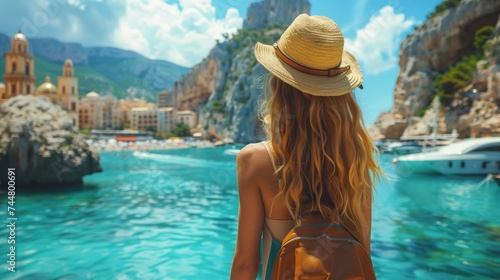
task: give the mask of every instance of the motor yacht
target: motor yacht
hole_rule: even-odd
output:
[[[395,163],[403,167],[416,173],[435,173],[447,175],[477,175],[500,174],[500,137],[489,137],[487,138],[479,138],[462,140],[443,147],[436,151],[400,156],[396,158]]]

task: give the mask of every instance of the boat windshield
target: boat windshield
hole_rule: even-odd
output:
[[[498,140],[496,141],[491,141],[495,139],[491,138],[489,139],[469,139],[454,143],[444,147],[439,150],[439,153],[446,154],[460,154],[467,153],[473,151],[498,151],[500,147],[498,144]]]
[[[472,152],[500,152],[500,145],[495,145],[493,146],[483,147],[476,149],[472,150]]]

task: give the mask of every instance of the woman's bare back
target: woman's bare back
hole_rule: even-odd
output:
[[[276,220],[292,220],[291,216],[285,205],[284,200],[279,198],[275,198],[278,192],[278,183],[276,177],[274,176],[274,166],[263,142],[259,143],[246,145],[245,149],[252,153],[252,160],[251,164],[260,166],[259,170],[262,170],[262,174],[259,186],[265,212],[265,218]],[[269,147],[271,154],[273,153],[271,147]]]

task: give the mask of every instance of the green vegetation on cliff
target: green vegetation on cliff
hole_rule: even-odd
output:
[[[414,31],[421,31],[426,30],[427,26],[427,21],[428,21],[433,18],[442,14],[449,9],[455,8],[459,6],[462,0],[444,0],[444,1],[437,5],[431,13],[427,15],[427,19],[424,23],[420,25],[414,26]],[[413,36],[413,34],[409,34],[408,33],[407,38],[409,38]]]
[[[459,6],[462,0],[445,0],[439,4],[435,7],[434,11],[431,12],[427,17],[428,20],[443,13],[447,10],[453,8],[455,8]]]
[[[495,28],[492,26],[485,26],[481,28],[475,33],[474,43],[474,47],[478,50],[484,52],[487,46],[486,44],[488,40],[492,39],[495,35]]]
[[[434,81],[434,86],[437,92],[437,95],[440,96],[441,100],[443,104],[448,104],[452,100],[454,92],[464,87],[472,81],[472,77],[473,73],[476,69],[476,65],[479,59],[480,59],[480,55],[475,55],[465,56],[458,62],[447,70],[445,73],[438,75]]]
[[[227,49],[230,53],[235,54],[241,52],[244,48],[255,44],[259,42],[266,44],[272,44],[276,42],[280,38],[283,31],[288,27],[284,25],[272,24],[273,25],[268,25],[262,29],[249,29],[243,28],[238,30],[238,31],[227,43]]]
[[[475,50],[470,55],[464,56],[456,63],[443,73],[437,76],[436,77],[433,84],[437,95],[441,97],[441,102],[446,105],[453,99],[453,93],[469,84],[472,80],[474,71],[476,71],[476,65],[478,61],[484,58],[484,53],[486,42],[495,36],[494,27],[490,26],[485,26],[476,31],[473,44],[474,44]]]
[[[208,113],[207,119],[209,119],[212,124],[216,124],[229,116],[233,105],[228,104],[232,102],[238,106],[246,106],[252,97],[250,93],[253,85],[252,81],[249,77],[258,63],[253,53],[253,49],[256,43],[259,42],[270,45],[278,41],[287,26],[276,24],[271,24],[261,29],[252,29],[242,28],[230,38],[228,34],[224,34],[225,42],[218,42],[217,48],[228,54],[229,60],[223,62],[223,64],[228,65],[231,70],[225,73],[226,81],[222,90],[222,94],[216,96],[206,104],[202,111]],[[229,102],[227,96],[233,94]],[[208,129],[207,125],[204,129]]]

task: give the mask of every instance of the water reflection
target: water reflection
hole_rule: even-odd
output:
[[[452,178],[440,176],[411,176],[397,179],[392,186],[393,190],[391,202],[395,213],[385,219],[387,224],[392,224],[389,237],[379,237],[373,246],[373,253],[377,261],[384,264],[378,273],[385,279],[394,279],[395,274],[389,263],[403,262],[410,264],[403,269],[398,269],[399,273],[407,278],[443,279],[450,275],[457,275],[458,279],[471,277],[475,279],[500,279],[500,271],[499,247],[500,241],[500,227],[497,220],[500,215],[500,209],[495,206],[498,200],[498,189],[492,186],[479,186],[480,178]],[[391,219],[392,223],[386,221]]]

